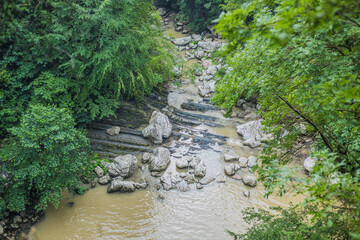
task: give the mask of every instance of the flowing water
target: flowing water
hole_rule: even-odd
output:
[[[175,161],[179,156],[189,153],[200,157],[204,160],[207,171],[205,175],[215,177],[215,181],[198,190],[194,184],[190,184],[190,191],[182,192],[175,190],[166,191],[162,190],[157,190],[153,187],[131,193],[120,193],[106,194],[106,187],[99,186],[90,190],[83,196],[72,196],[68,193],[57,209],[49,208],[46,212],[46,218],[34,227],[31,233],[33,239],[41,240],[84,239],[199,239],[232,239],[226,231],[243,232],[248,226],[243,219],[242,210],[249,207],[268,209],[272,206],[278,206],[287,207],[290,202],[300,202],[303,197],[271,197],[267,199],[263,198],[265,191],[260,184],[254,188],[247,187],[242,182],[225,176],[223,168],[226,164],[223,159],[223,152],[233,150],[240,156],[257,156],[259,151],[242,146],[242,141],[236,132],[235,126],[242,121],[236,118],[225,119],[219,111],[209,111],[205,115],[218,117],[218,123],[224,127],[211,127],[205,126],[191,127],[185,126],[178,131],[183,135],[180,139],[171,141],[166,146],[172,150],[171,162],[165,174],[173,174],[181,171],[176,168]],[[228,137],[226,144],[221,145],[217,143],[210,148],[204,149],[192,142],[193,136],[203,136],[204,132],[216,134]],[[196,84],[189,82],[180,87],[179,96],[183,96],[187,100],[199,100]],[[146,174],[146,180],[151,183],[159,180]],[[244,191],[250,191],[250,198],[244,196]],[[249,169],[242,169],[239,174],[246,174]],[[184,35],[176,33],[176,38]],[[172,28],[167,33],[173,33]]]

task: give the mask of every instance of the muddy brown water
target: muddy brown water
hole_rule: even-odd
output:
[[[127,194],[106,194],[106,187],[98,187],[87,192],[84,196],[68,197],[61,203],[58,209],[50,208],[46,213],[46,219],[35,227],[34,239],[44,240],[51,239],[170,239],[232,239],[225,231],[244,232],[248,226],[243,219],[241,211],[247,207],[251,207],[267,209],[271,206],[279,206],[286,207],[290,201],[297,201],[297,198],[285,197],[281,198],[277,197],[263,198],[264,192],[262,187],[249,188],[237,181],[223,176],[222,171],[223,160],[220,155],[211,150],[207,150],[200,153],[207,167],[207,175],[214,176],[221,176],[216,178],[225,180],[225,184],[214,182],[197,191],[192,183],[191,190],[187,192],[179,192],[175,190],[167,191],[145,190]],[[250,191],[250,198],[246,198],[242,193],[246,190]],[[158,198],[159,193],[165,196],[164,201]],[[174,167],[170,165],[168,171],[174,171]],[[68,202],[74,202],[73,207],[69,206]]]
[[[242,146],[242,140],[236,132],[236,124],[243,122],[236,118],[224,118],[219,111],[209,111],[206,115],[218,117],[219,123],[225,127],[215,127],[199,126],[191,128],[186,126],[179,131],[186,136],[191,137],[196,134],[200,136],[204,131],[228,137],[226,144],[222,145],[217,144],[208,149],[201,149],[198,145],[191,142],[191,138],[182,137],[177,141],[171,142],[166,146],[174,150],[171,157],[171,162],[165,174],[172,174],[183,171],[177,169],[175,163],[178,156],[188,153],[201,157],[204,161],[207,170],[206,175],[217,179],[199,191],[194,184],[190,184],[190,191],[186,192],[157,190],[153,187],[131,193],[118,193],[106,194],[106,187],[100,186],[90,190],[83,196],[74,196],[67,194],[57,209],[49,208],[46,212],[46,218],[32,229],[30,238],[38,240],[89,239],[152,239],[156,240],[169,239],[233,239],[226,231],[228,230],[238,233],[244,232],[248,226],[243,218],[242,210],[248,207],[267,209],[274,206],[287,207],[290,202],[297,203],[304,198],[300,196],[294,197],[289,196],[264,198],[265,192],[261,184],[254,188],[247,187],[240,182],[224,175],[223,169],[226,164],[223,159],[223,151],[232,150],[241,156],[259,156],[259,149],[255,150]],[[202,99],[197,95],[197,83],[189,82],[180,87],[188,100],[198,100]],[[171,29],[166,32],[176,37],[186,36]],[[150,184],[157,182],[159,178],[153,178],[148,175],[144,177]],[[243,191],[250,191],[250,198],[244,196]],[[239,174],[246,174],[248,170],[242,169]],[[162,195],[165,199],[160,199],[158,195]]]

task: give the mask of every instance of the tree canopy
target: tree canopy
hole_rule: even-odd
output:
[[[223,108],[227,109],[229,114],[239,98],[256,97],[261,107],[258,113],[262,118],[267,131],[273,134],[274,139],[264,150],[260,175],[270,193],[278,187],[283,194],[291,186],[295,185],[298,193],[304,193],[309,196],[303,206],[314,206],[307,213],[313,217],[310,226],[314,226],[318,223],[327,223],[327,218],[331,219],[328,226],[342,233],[341,239],[359,236],[360,170],[360,141],[360,86],[359,81],[360,61],[360,6],[357,1],[348,0],[322,1],[316,0],[294,1],[287,0],[261,1],[254,0],[241,4],[238,8],[223,15],[217,26],[218,33],[229,42],[224,53],[227,57],[227,64],[233,68],[219,83],[213,101]],[[312,153],[318,160],[308,179],[303,179],[299,184],[286,182],[291,179],[291,174],[286,174],[284,165],[291,160],[293,155],[301,146],[305,146],[305,140],[311,140],[313,149]],[[347,224],[334,224],[340,220]]]
[[[172,76],[172,64],[174,59],[170,46],[159,29],[160,17],[151,1],[143,0],[77,0],[73,1],[61,0],[5,0],[0,3],[0,134],[1,143],[0,158],[2,173],[0,180],[0,215],[4,209],[23,211],[30,206],[40,210],[51,204],[56,206],[61,198],[63,190],[76,187],[83,174],[91,168],[89,142],[80,128],[92,121],[114,114],[120,100],[128,99],[140,100],[154,88]]]
[[[4,2],[9,7],[1,9],[9,16],[1,19],[6,26],[0,37],[0,68],[3,73],[1,77],[5,90],[2,94],[0,101],[7,102],[0,107],[0,113],[3,122],[1,126],[3,133],[15,120],[13,116],[20,116],[19,112],[13,112],[26,109],[28,103],[34,101],[56,102],[57,105],[65,105],[72,110],[77,123],[87,123],[92,120],[113,114],[119,100],[124,98],[133,97],[139,98],[150,91],[154,86],[170,77],[172,59],[165,47],[167,43],[158,29],[161,20],[151,2],[143,0],[139,1],[131,0],[122,1],[118,0],[105,1],[96,0],[56,1],[51,0],[41,1],[12,0]],[[17,98],[16,102],[12,102],[12,98]]]

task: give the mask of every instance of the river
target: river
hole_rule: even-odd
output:
[[[204,131],[228,137],[225,145],[216,143],[210,148],[202,149],[184,137],[169,142],[166,146],[173,150],[170,164],[166,172],[172,174],[182,171],[175,167],[176,156],[188,151],[204,160],[206,167],[206,176],[212,176],[217,180],[197,190],[195,184],[190,184],[190,191],[182,192],[175,190],[165,191],[150,187],[145,190],[139,190],[133,193],[117,193],[107,194],[105,186],[99,186],[90,190],[84,196],[74,196],[66,194],[58,209],[52,208],[47,209],[45,219],[32,228],[31,238],[39,240],[90,239],[232,239],[227,230],[233,231],[237,233],[245,231],[248,226],[243,218],[242,210],[249,207],[268,209],[272,206],[278,206],[287,207],[290,202],[300,202],[303,197],[271,197],[265,200],[263,187],[259,183],[255,188],[247,187],[240,181],[230,178],[224,174],[224,167],[223,152],[229,149],[244,157],[255,156],[259,155],[260,149],[251,149],[242,145],[242,140],[236,132],[235,127],[241,120],[234,118],[224,118],[219,111],[208,111],[205,115],[217,117],[222,126],[211,127],[205,126],[192,127],[184,126],[180,130],[181,134],[190,138],[196,136],[202,136]],[[175,97],[185,96],[186,100],[197,101],[201,99],[197,93],[197,84],[185,80],[180,88],[175,89]],[[173,36],[182,37],[186,35],[174,32],[172,24],[170,29],[165,33],[174,33]],[[146,181],[151,182],[157,179],[146,174]],[[241,169],[239,175],[248,173],[248,169]],[[244,195],[245,190],[250,193],[250,198]],[[197,114],[205,114],[198,112],[191,112]]]

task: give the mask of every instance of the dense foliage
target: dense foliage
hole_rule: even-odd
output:
[[[0,214],[5,207],[13,211],[24,211],[31,203],[37,210],[44,209],[50,204],[57,206],[62,196],[64,188],[71,189],[78,185],[79,174],[89,163],[89,144],[88,140],[83,133],[75,129],[75,122],[68,110],[64,108],[48,107],[40,105],[31,105],[28,111],[23,115],[20,125],[11,129],[10,130],[14,137],[7,140],[7,144],[0,150],[0,157],[3,175],[2,189],[0,198],[2,203]]]
[[[287,0],[261,1],[253,0],[224,15],[217,26],[218,31],[230,43],[224,53],[228,54],[227,62],[233,69],[218,84],[214,102],[231,112],[238,99],[256,97],[261,107],[259,113],[268,132],[272,133],[274,140],[265,148],[262,160],[263,165],[259,171],[262,179],[270,194],[275,188],[279,188],[281,193],[285,193],[290,187],[295,188],[298,193],[305,193],[308,197],[300,208],[307,209],[306,214],[312,217],[310,222],[300,218],[303,227],[312,227],[319,230],[314,236],[324,229],[316,226],[331,225],[333,236],[323,235],[321,239],[336,238],[339,233],[341,239],[360,238],[360,228],[360,107],[360,83],[359,79],[360,65],[360,6],[357,1],[349,0],[320,1],[316,0],[295,1]],[[314,141],[312,154],[318,159],[316,166],[308,178],[288,183],[293,175],[284,167],[301,148]],[[290,239],[302,239],[302,233],[294,231]],[[282,219],[277,218],[273,221],[283,221],[287,216],[283,214]],[[267,239],[263,237],[247,237],[246,239]],[[262,232],[256,227],[250,231]],[[287,239],[285,233],[281,233],[282,239]],[[264,224],[272,224],[271,220]],[[263,225],[268,229],[269,225]]]
[[[224,3],[224,0],[160,0],[159,4],[169,8],[173,5],[177,6],[177,7],[180,12],[182,16],[182,20],[188,21],[190,26],[194,32],[208,31],[210,25],[213,25],[212,21],[218,18],[221,12],[220,6]]]
[[[150,1],[120,0],[104,1],[100,0],[55,1],[51,0],[40,1],[10,0],[8,6],[13,3],[14,7],[1,9],[10,16],[2,21],[7,26],[0,36],[0,56],[1,83],[4,88],[0,101],[7,103],[0,106],[1,126],[1,131],[5,132],[7,128],[12,126],[14,122],[18,122],[21,111],[25,110],[29,102],[45,100],[45,103],[55,101],[58,106],[65,105],[72,110],[77,123],[87,123],[91,120],[112,114],[120,98],[129,97],[139,98],[150,91],[156,85],[169,77],[171,68],[171,59],[164,46],[166,42],[157,28],[160,20]],[[34,100],[32,95],[37,95]]]
[[[87,125],[90,121],[114,114],[120,100],[129,98],[140,100],[156,86],[171,77],[173,57],[170,52],[169,45],[159,30],[160,18],[150,0],[42,0],[3,0],[0,4],[0,139],[2,139],[0,153],[1,168],[0,189],[0,216],[4,209],[22,211],[31,205],[37,209],[44,209],[48,204],[57,205],[65,188],[73,189],[86,174],[93,171],[93,165],[89,160],[89,143],[84,133],[76,129]]]

